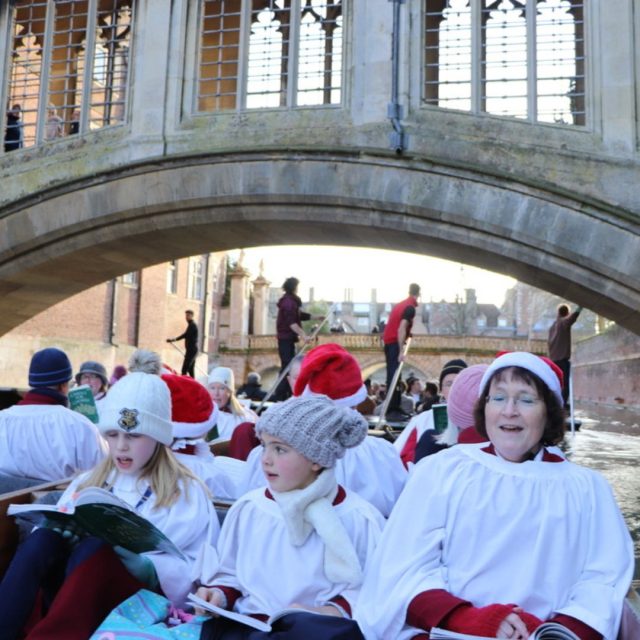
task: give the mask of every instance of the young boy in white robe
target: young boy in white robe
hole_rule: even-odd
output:
[[[384,517],[388,517],[406,482],[407,473],[393,445],[383,438],[368,436],[358,446],[351,448],[336,462],[335,471],[338,481],[348,490],[355,492],[378,509]],[[323,395],[329,397],[337,406],[354,407],[368,396],[363,382],[360,367],[356,359],[339,344],[327,343],[311,349],[305,356],[294,386],[294,396],[306,396]],[[260,449],[254,449],[248,457],[243,484],[244,492],[266,484],[260,465]]]
[[[218,545],[220,568],[215,576],[202,580],[207,586],[199,588],[197,595],[221,607],[259,617],[268,617],[283,609],[294,606],[325,615],[302,616],[313,619],[311,623],[333,626],[332,620],[342,627],[347,626],[350,634],[342,637],[362,638],[357,625],[349,620],[360,586],[364,569],[381,533],[383,518],[375,508],[355,494],[346,492],[336,481],[334,470],[336,460],[366,437],[367,423],[358,413],[350,409],[338,407],[326,397],[291,398],[273,406],[257,422],[257,431],[262,443],[262,467],[270,486],[253,490],[235,503],[225,519]],[[218,617],[207,623],[202,638],[243,638],[237,623]],[[313,631],[297,626],[300,614],[293,614],[294,622],[282,617],[277,637],[314,637]],[[331,631],[325,630],[319,637],[332,638]],[[262,636],[249,629],[252,639]],[[291,635],[282,635],[284,628],[290,629]]]

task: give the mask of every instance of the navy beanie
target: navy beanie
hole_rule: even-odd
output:
[[[52,386],[65,383],[70,381],[72,377],[72,367],[68,357],[61,349],[53,348],[46,348],[35,353],[32,358],[29,369],[29,386],[33,388]]]
[[[442,389],[442,385],[444,377],[449,374],[453,373],[458,374],[469,365],[462,359],[454,359],[445,363],[440,373],[439,380],[439,388]]]

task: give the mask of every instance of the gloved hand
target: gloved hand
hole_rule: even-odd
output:
[[[61,524],[58,522],[54,522],[47,520],[45,520],[44,526],[58,533],[68,545],[70,549],[73,549],[86,534],[83,530],[75,526],[74,522],[70,522],[66,525]]]
[[[119,546],[113,546],[114,551],[119,557],[122,563],[129,572],[129,573],[152,589],[156,589],[159,584],[157,575],[153,563],[146,557]]]

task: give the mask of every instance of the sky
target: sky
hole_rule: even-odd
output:
[[[252,278],[259,275],[261,260],[264,265],[264,277],[271,282],[271,286],[280,287],[287,277],[294,276],[300,280],[299,294],[305,303],[309,298],[309,288],[314,287],[314,300],[343,301],[346,289],[352,289],[352,302],[368,302],[371,298],[371,288],[377,288],[377,302],[396,302],[406,297],[409,284],[416,281],[422,288],[422,302],[446,300],[454,301],[457,294],[464,298],[464,289],[475,288],[478,302],[500,306],[504,300],[505,291],[517,284],[515,279],[470,266],[415,254],[387,250],[306,245],[308,246],[277,246],[253,248],[244,250],[243,264],[251,273]],[[238,260],[240,250],[230,252],[233,260]]]

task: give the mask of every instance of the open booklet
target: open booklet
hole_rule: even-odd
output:
[[[553,622],[548,622],[541,625],[529,636],[529,640],[580,640],[579,637],[570,630],[563,626]],[[481,636],[470,635],[437,628],[432,628],[430,632],[430,640],[494,640],[494,639]]]
[[[235,621],[253,628],[260,631],[268,632],[272,630],[272,627],[275,622],[286,615],[293,613],[317,613],[317,612],[301,608],[288,608],[281,610],[269,617],[266,622],[260,620],[254,617],[225,609],[219,607],[198,597],[194,594],[188,594],[187,599],[195,606],[215,614]]]
[[[68,394],[69,408],[80,413],[96,424],[99,422],[99,418],[96,403],[91,388],[87,385],[80,385],[69,390]]]
[[[108,491],[98,487],[87,487],[76,494],[72,507],[42,504],[10,504],[6,514],[18,517],[35,525],[52,528],[57,527],[71,527],[81,533],[95,536],[114,546],[120,546],[136,553],[155,551],[165,552],[184,559],[184,554],[158,529],[149,521],[135,512],[128,504]]]

